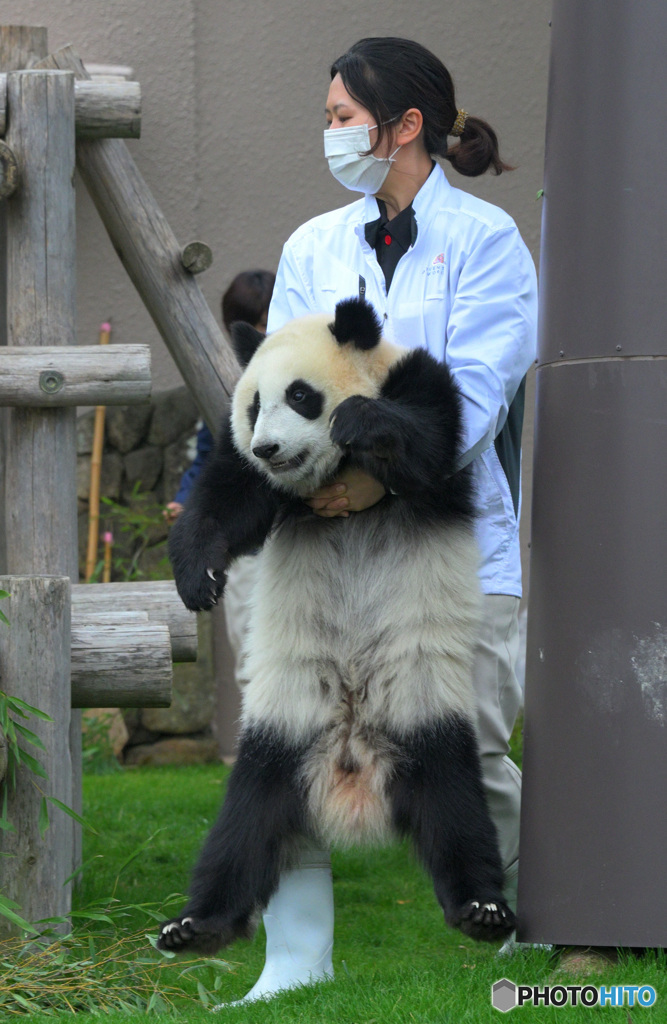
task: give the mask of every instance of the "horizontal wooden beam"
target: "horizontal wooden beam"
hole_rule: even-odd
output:
[[[72,588],[72,618],[78,622],[86,622],[89,616],[105,615],[108,621],[114,621],[116,611],[141,611],[147,613],[150,622],[166,623],[170,632],[172,651],[172,661],[185,662],[195,661],[197,657],[197,615],[185,608],[172,581],[142,581],[125,583],[75,584]]]
[[[77,138],[85,139],[108,138],[139,138],[141,133],[141,87],[139,82],[119,81],[92,81],[75,82],[75,132]],[[4,72],[0,77],[0,136],[4,136],[7,128],[7,76]]]
[[[151,359],[149,345],[122,345],[98,346],[16,346],[0,347],[0,406],[49,407],[138,404],[149,400],[151,392]]]
[[[71,703],[74,708],[97,707],[167,707],[171,704],[172,674],[171,639],[167,625],[151,622],[108,621],[104,624],[98,621],[83,625],[77,618],[72,621],[71,644]]]

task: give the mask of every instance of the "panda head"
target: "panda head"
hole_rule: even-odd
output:
[[[405,354],[405,350],[382,339],[380,326],[373,308],[361,300],[347,299],[337,305],[333,322],[328,314],[309,315],[292,321],[263,340],[249,325],[237,324],[232,329],[235,348],[241,358],[257,345],[236,387],[232,407],[232,428],[235,445],[241,454],[281,489],[302,496],[310,494],[334,475],[344,453],[330,440],[330,419],[337,406],[351,395],[377,396],[391,366]]]

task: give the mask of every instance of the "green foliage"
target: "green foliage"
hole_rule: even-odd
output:
[[[157,532],[164,524],[164,508],[148,493],[142,493],[140,480],[134,486],[127,506],[107,497],[100,498],[107,508],[105,519],[109,521],[112,532],[122,534],[125,540],[123,547],[128,554],[119,553],[115,547],[112,554],[112,570],[115,578],[119,578],[124,582],[142,579],[172,579],[171,569],[165,546],[163,558],[148,571],[141,568],[142,558],[148,550]],[[90,582],[99,582],[104,563],[98,562]]]
[[[94,715],[86,714],[83,721],[82,749],[83,771],[87,773],[102,774],[121,771],[122,769],[114,753],[112,741],[110,735],[110,724],[113,719],[111,714],[102,712]]]
[[[36,757],[26,751],[20,743],[26,743],[42,751],[46,749],[41,738],[24,724],[31,716],[51,724],[53,720],[49,715],[18,698],[0,690],[0,731],[4,736],[7,755],[6,775],[0,788],[2,796],[2,807],[0,813],[0,831],[17,832],[8,815],[8,795],[15,790],[18,770],[25,769],[38,778],[46,780],[48,776],[43,766]],[[94,831],[82,817],[56,797],[45,793],[33,777],[32,783],[41,795],[39,814],[39,827],[42,840],[49,827],[49,804],[55,806],[89,830]],[[6,896],[0,893],[0,915],[18,927],[26,934],[35,935],[38,931],[18,913],[20,906]],[[9,626],[8,618],[0,612],[2,622]],[[0,600],[10,596],[4,591],[0,591]]]
[[[34,774],[43,779],[47,777],[44,768],[37,759],[26,751],[20,744],[22,740],[44,751],[44,745],[38,736],[25,726],[19,719],[28,720],[30,715],[48,722],[52,722],[51,717],[38,709],[17,698],[0,691],[0,727],[6,739],[8,764],[7,765],[6,784],[3,788],[3,808],[0,823],[0,829],[14,831],[13,827],[6,819],[7,798],[9,787],[13,790],[16,785],[16,774],[21,765],[25,766]]]
[[[222,974],[230,966],[223,960],[202,959],[174,968],[167,957],[152,948],[145,927],[155,928],[156,920],[163,920],[163,912],[155,905],[122,906],[117,900],[107,900],[72,913],[74,929],[70,935],[57,935],[55,929],[64,923],[63,918],[39,923],[52,925],[49,941],[11,939],[0,943],[0,1016],[37,1014],[49,1017],[86,1012],[96,1016],[114,1011],[141,1015],[170,1013],[174,1008],[174,999],[181,1006],[203,1002],[213,1005]],[[185,994],[178,980],[185,975],[195,977],[197,996]],[[138,914],[144,918],[144,930],[128,933],[127,918]],[[172,897],[173,904],[182,902],[181,895]]]
[[[0,609],[0,622],[5,623],[3,624],[9,625],[9,621],[4,613]],[[5,599],[10,597],[9,593],[1,589],[0,590],[0,600]]]
[[[224,960],[186,960],[158,955],[153,947],[158,923],[180,910],[184,898],[173,894],[186,882],[200,846],[215,817],[229,769],[219,765],[178,768],[143,768],[84,778],[84,807],[100,833],[86,836],[82,884],[75,896],[74,935],[54,941],[52,961],[35,942],[0,946],[0,1019],[47,1020],[70,1022],[93,1024],[101,1015],[108,1024],[140,1024],[146,1014],[159,1013],[192,1024],[211,1022],[210,1006],[240,998],[257,979],[263,963],[263,932],[252,942],[238,942],[223,953]],[[554,984],[555,960],[544,950],[524,950],[507,959],[497,959],[497,945],[475,943],[445,926],[430,883],[404,843],[385,850],[350,850],[333,854],[334,891],[336,899],[335,982],[286,992],[274,1000],[224,1009],[224,1019],[255,1024],[491,1024],[501,1018],[490,1004],[491,984],[505,976],[520,984]],[[644,1024],[659,1024],[663,1019],[667,987],[665,954],[649,954],[640,958],[625,956],[602,977],[587,976],[587,984],[652,984],[659,994],[656,1006],[638,1011]],[[529,1024],[589,1024],[601,1014],[586,1007],[565,1008],[524,1006],[519,1016]],[[608,1008],[601,1013],[611,1023],[626,1024],[630,1016],[625,1008]],[[572,983],[560,975],[557,983]],[[29,1010],[13,993],[31,1005]]]

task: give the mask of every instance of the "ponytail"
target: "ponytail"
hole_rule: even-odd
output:
[[[485,120],[469,115],[465,115],[459,136],[460,142],[450,147],[445,139],[439,154],[451,163],[452,167],[462,175],[476,177],[491,169],[497,175],[515,168],[501,160],[497,136],[494,130]]]

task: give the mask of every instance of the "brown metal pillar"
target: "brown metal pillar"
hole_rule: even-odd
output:
[[[520,939],[562,944],[616,946],[667,946],[667,906],[664,883],[667,846],[667,285],[666,273],[667,205],[667,88],[667,6],[663,0],[554,0],[541,268],[542,305],[538,368],[521,851],[518,910]]]

